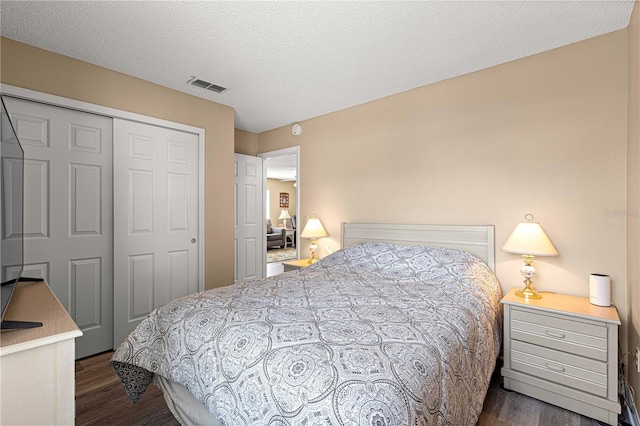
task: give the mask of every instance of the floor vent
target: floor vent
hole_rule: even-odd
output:
[[[197,87],[212,91],[216,93],[221,94],[227,91],[228,89],[224,87],[214,84],[197,78],[197,77],[193,77],[186,83],[188,84]]]

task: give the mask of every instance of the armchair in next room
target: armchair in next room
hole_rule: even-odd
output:
[[[286,248],[286,229],[283,227],[273,227],[270,218],[267,222],[267,248],[273,247]]]

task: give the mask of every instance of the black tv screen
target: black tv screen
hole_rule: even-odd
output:
[[[17,283],[23,272],[24,251],[23,228],[23,218],[24,152],[9,117],[3,100],[0,96],[1,101],[0,134],[0,193],[1,201],[0,216],[1,238],[0,250],[1,298],[1,314],[0,319],[3,319]]]

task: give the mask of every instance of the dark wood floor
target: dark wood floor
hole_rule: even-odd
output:
[[[485,399],[482,412],[477,422],[477,426],[505,426],[509,425],[526,426],[598,426],[602,424],[598,421],[518,393],[501,390],[500,385],[502,381],[498,371],[494,375]]]
[[[89,425],[153,425],[180,426],[177,421],[170,412],[159,389],[152,385],[135,405],[130,402],[117,375],[108,363],[113,352],[107,352],[102,354],[76,361],[76,426]]]
[[[155,425],[169,426],[180,425],[168,410],[161,393],[154,385],[150,386],[139,402],[134,405],[130,403],[123,387],[109,363],[112,352],[102,354],[76,361],[76,425]],[[500,377],[496,373],[488,391],[482,412],[477,425],[488,426],[516,425],[521,426],[552,426],[556,425],[577,426],[599,426],[599,422],[517,393],[508,393],[499,389]]]

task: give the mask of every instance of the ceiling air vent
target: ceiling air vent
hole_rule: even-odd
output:
[[[216,93],[221,94],[227,91],[228,89],[224,87],[196,78],[198,77],[193,77],[186,83],[188,84],[197,87],[212,91]]]

